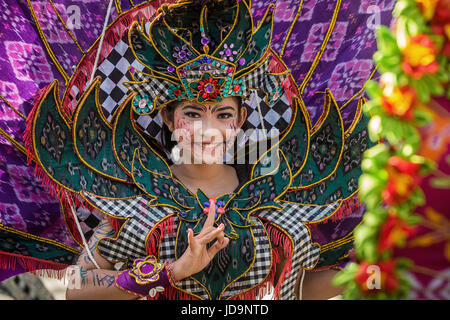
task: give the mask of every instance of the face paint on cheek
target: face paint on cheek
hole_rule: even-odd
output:
[[[237,119],[235,118],[230,124],[230,129],[234,131],[236,131],[237,125]]]
[[[223,145],[223,151],[226,152],[234,143],[235,138],[237,133],[237,119],[235,118],[233,118],[231,122],[228,125],[225,132],[225,137]]]
[[[175,113],[174,116],[175,130],[174,132],[176,141],[179,143],[190,143],[191,138],[190,138],[193,131],[191,123],[188,120],[184,115],[180,115],[179,113]]]

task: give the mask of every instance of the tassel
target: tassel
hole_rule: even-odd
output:
[[[290,274],[292,266],[292,260],[293,248],[292,243],[288,236],[280,230],[274,226],[269,223],[264,224],[267,233],[272,243],[273,268],[283,260],[287,261],[283,267],[279,277],[273,291],[274,298],[278,298],[281,285],[284,281]],[[276,248],[278,247],[283,250],[283,256],[281,256]]]
[[[23,135],[24,145],[27,152],[27,166],[35,159],[35,155],[33,145],[33,139],[32,135],[34,118],[35,118],[38,109],[39,103],[44,95],[50,88],[51,84],[49,84],[36,92],[32,102],[32,109],[28,115],[26,120],[27,124],[26,128]]]
[[[327,224],[328,222],[332,222],[334,223],[340,220],[343,220],[357,210],[360,209],[362,204],[359,199],[358,195],[356,194],[350,198],[343,201],[341,205],[337,211],[332,215],[321,221],[309,223],[312,224]]]
[[[148,255],[157,255],[158,245],[165,235],[173,235],[176,233],[174,220],[172,215],[164,220],[154,227],[152,232],[148,235],[146,245]]]
[[[117,234],[118,234],[122,225],[122,223],[120,219],[115,218],[108,215],[103,215],[107,218],[106,219],[114,231],[116,235]]]
[[[0,269],[7,270],[12,270],[19,266],[23,268],[25,272],[29,272],[36,275],[44,276],[52,278],[62,279],[65,274],[65,270],[69,265],[44,260],[32,257],[28,257],[12,253],[0,252]]]

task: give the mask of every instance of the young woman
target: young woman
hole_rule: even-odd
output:
[[[74,82],[82,92],[72,113],[68,98],[59,103],[56,81],[40,92],[30,116],[25,139],[29,154],[34,156],[38,172],[49,189],[61,199],[68,226],[75,240],[84,247],[73,276],[74,285],[67,289],[67,299],[131,299],[139,297],[158,299],[257,299],[273,288],[275,299],[330,298],[340,291],[330,285],[334,268],[347,260],[354,228],[360,223],[363,209],[357,200],[357,182],[363,152],[372,145],[368,140],[367,123],[359,108],[351,125],[344,130],[340,109],[329,90],[325,91],[322,117],[313,124],[289,69],[271,47],[274,5],[269,6],[255,29],[248,0],[183,1],[162,6],[150,23],[133,22],[125,39],[136,62],[129,68],[131,80],[123,83],[131,90],[107,122],[100,104],[101,78],[86,84],[84,75]],[[91,210],[84,221],[95,220],[100,213],[105,217],[93,233],[80,223],[75,201],[83,202]],[[110,51],[111,59],[103,57],[104,66],[113,61],[116,51]],[[264,134],[238,135],[240,129]],[[117,35],[106,35],[105,39],[117,39]],[[83,63],[91,67],[87,56]]]
[[[217,253],[228,245],[230,240],[223,232],[224,225],[213,226],[216,214],[214,198],[227,193],[231,193],[237,190],[242,183],[234,167],[223,162],[223,156],[228,148],[233,145],[237,130],[241,128],[246,119],[247,111],[241,104],[241,99],[237,97],[228,97],[219,102],[201,103],[186,100],[172,104],[162,110],[161,114],[168,131],[165,136],[177,138],[174,145],[166,141],[167,146],[174,146],[179,148],[186,154],[181,154],[179,163],[170,166],[174,176],[179,179],[194,195],[200,188],[211,198],[208,215],[201,232],[194,236],[192,228],[187,230],[189,244],[187,250],[173,263],[171,275],[175,283],[203,270],[211,261]],[[95,249],[100,238],[114,236],[114,232],[108,222],[103,221],[97,228],[89,243],[89,247],[101,269],[97,269],[89,257],[86,250],[82,254],[79,259],[77,265],[80,269],[72,277],[81,277],[81,287],[68,289],[66,295],[67,299],[138,299],[137,295],[123,290],[114,285],[115,278],[122,272],[114,270],[114,265],[105,259]],[[335,274],[334,269],[312,273],[307,273],[303,281],[303,289],[300,293],[300,273],[296,285],[296,294],[301,295],[303,299],[327,299],[340,294],[340,289],[333,286],[330,282]],[[282,259],[276,268],[275,284],[287,259]]]
[[[240,105],[240,99],[231,97],[223,100],[219,103],[207,103],[201,104],[189,101],[182,101],[171,105],[162,110],[162,116],[171,136],[174,131],[179,131],[176,145],[181,146],[185,153],[180,159],[186,159],[185,163],[174,164],[170,167],[175,175],[194,195],[199,187],[207,193],[210,198],[218,197],[222,194],[233,192],[239,185],[239,179],[234,168],[220,162],[224,153],[226,146],[231,146],[229,137],[242,126],[246,118],[246,109]],[[183,279],[202,270],[211,260],[218,251],[228,245],[229,239],[223,234],[223,224],[213,228],[215,209],[212,199],[210,212],[201,232],[196,236],[189,229],[189,247],[180,259],[173,263],[173,276],[175,281]],[[95,250],[94,258],[102,268],[97,270],[89,258],[86,251],[81,255],[77,264],[80,269],[80,273],[73,276],[82,276],[82,288],[67,289],[67,299],[136,299],[137,296],[123,291],[114,286],[114,278],[119,272],[113,270],[113,265],[99,255]],[[102,222],[97,229],[90,241],[91,250],[95,248],[100,238],[113,235],[112,227],[106,222]],[[207,245],[214,240],[214,245],[207,249]],[[187,157],[186,152],[192,151]]]

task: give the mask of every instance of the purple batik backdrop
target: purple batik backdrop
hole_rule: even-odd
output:
[[[3,0],[0,5],[0,127],[2,131],[0,137],[0,225],[31,235],[53,240],[75,249],[80,249],[67,229],[58,201],[49,196],[34,176],[34,165],[26,166],[26,157],[22,149],[24,144],[22,138],[26,123],[24,119],[30,111],[33,98],[37,91],[55,79],[59,81],[61,99],[72,74],[76,71],[79,62],[101,33],[109,1],[101,0],[60,0],[48,1]],[[377,25],[391,25],[391,13],[395,1],[368,0],[357,1],[297,0],[293,1],[250,1],[256,26],[270,3],[276,3],[274,23],[273,48],[282,58],[291,71],[300,89],[313,124],[317,121],[322,111],[324,89],[329,88],[342,109],[344,121],[347,125],[351,122],[359,96],[365,83],[374,71],[372,56],[376,49],[374,30]],[[109,23],[120,15],[124,16],[127,10],[139,5],[143,1],[114,1]],[[19,268],[16,273],[24,272]]]
[[[295,0],[297,1],[252,1],[252,7],[257,19],[261,17],[268,3],[276,3],[276,7],[274,24],[273,47],[276,52],[283,53],[283,59],[291,70],[294,78],[302,91],[302,95],[311,117],[313,124],[321,114],[323,102],[323,91],[327,88],[331,89],[338,104],[342,107],[362,88],[374,69],[372,56],[376,49],[376,42],[374,30],[380,24],[390,26],[392,18],[392,11],[395,1],[381,1],[377,0],[353,1]],[[356,108],[357,98],[348,103],[343,112],[344,123],[349,124]],[[314,62],[321,47],[323,52],[318,63]],[[313,65],[317,65],[312,76],[308,77],[308,73]],[[298,18],[291,29],[292,24],[296,17],[299,12]],[[323,42],[328,39],[325,46]],[[292,31],[288,37],[290,28]]]

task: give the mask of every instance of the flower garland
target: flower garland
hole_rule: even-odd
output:
[[[402,247],[409,236],[414,234],[414,226],[420,223],[421,217],[414,213],[414,208],[425,203],[425,197],[419,186],[422,179],[434,169],[434,162],[418,155],[421,143],[421,139],[418,129],[432,120],[427,108],[431,98],[445,95],[450,99],[450,91],[448,85],[450,70],[450,0],[397,0],[394,10],[395,23],[391,29],[384,26],[377,29],[376,34],[378,50],[373,57],[381,76],[379,81],[371,81],[367,84],[366,91],[370,99],[364,106],[364,112],[370,115],[369,132],[371,140],[383,142],[366,151],[362,165],[363,173],[359,180],[360,196],[366,207],[364,221],[355,231],[355,250],[354,261],[350,263],[334,277],[334,285],[345,287],[343,299],[403,299],[408,297],[410,286],[406,272],[413,266],[409,259],[394,256],[393,251],[396,247]]]

